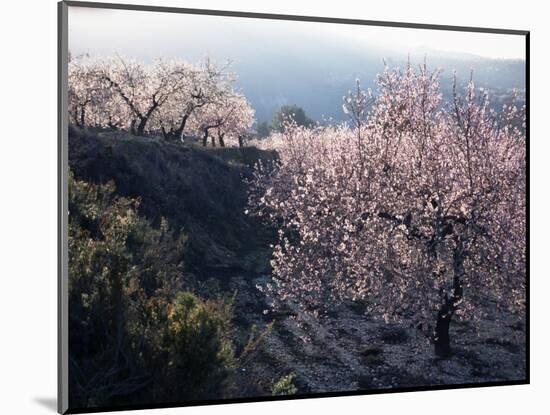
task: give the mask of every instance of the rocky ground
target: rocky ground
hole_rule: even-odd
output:
[[[433,352],[433,346],[423,333],[407,324],[388,324],[368,318],[356,307],[342,305],[329,316],[320,320],[294,311],[278,315],[270,312],[265,315],[260,310],[266,306],[261,294],[253,296],[246,287],[250,284],[244,279],[235,279],[232,285],[244,294],[237,298],[237,309],[249,315],[242,318],[254,320],[260,327],[270,321],[274,321],[274,327],[259,347],[250,363],[240,368],[241,376],[255,378],[267,388],[272,380],[289,373],[295,373],[299,393],[331,392],[439,385],[456,385],[468,383],[521,380],[526,377],[525,326],[519,316],[509,315],[503,316],[497,321],[484,320],[475,324],[457,321],[451,325],[451,335],[453,346],[453,356],[448,359],[437,358]]]

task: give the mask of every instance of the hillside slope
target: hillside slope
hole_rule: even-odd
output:
[[[251,147],[241,149],[233,148],[204,149],[199,147],[168,143],[152,138],[132,136],[128,134],[102,131],[92,132],[71,128],[69,136],[69,162],[71,170],[76,178],[94,182],[114,181],[118,193],[122,196],[141,198],[140,211],[154,224],[158,224],[162,216],[166,218],[173,229],[184,232],[188,235],[190,267],[197,275],[220,274],[236,270],[243,272],[268,272],[268,249],[272,234],[255,219],[244,214],[247,201],[247,191],[243,178],[248,176],[254,163],[260,158],[271,161],[275,154]]]

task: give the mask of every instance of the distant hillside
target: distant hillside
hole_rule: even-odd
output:
[[[342,97],[354,84],[356,78],[360,78],[364,87],[373,87],[374,78],[384,69],[383,60],[392,66],[405,66],[409,55],[413,65],[422,64],[426,60],[429,67],[445,69],[442,76],[444,93],[449,91],[449,81],[455,69],[460,81],[467,81],[473,68],[477,86],[492,89],[500,96],[512,88],[524,89],[525,85],[525,61],[521,59],[494,59],[487,56],[499,56],[497,49],[489,52],[478,47],[477,34],[464,32],[458,45],[441,43],[442,32],[406,30],[330,24],[263,19],[246,19],[210,16],[148,16],[147,23],[131,13],[109,11],[106,15],[85,16],[96,20],[103,30],[91,37],[76,13],[70,47],[74,57],[87,52],[94,56],[119,54],[150,62],[159,57],[178,58],[191,62],[197,62],[208,58],[220,64],[230,60],[229,70],[237,76],[237,84],[256,110],[256,116],[259,121],[270,120],[274,112],[283,105],[294,104],[302,106],[310,117],[320,120],[323,115],[338,120],[346,119],[341,110]],[[520,36],[516,36],[514,40],[502,38],[500,44],[515,49]],[[523,56],[517,53],[512,54],[501,52],[501,56]],[[479,36],[479,43],[484,43],[485,36]],[[488,36],[496,41],[499,35]]]
[[[324,116],[339,121],[346,120],[345,114],[341,110],[342,98],[349,90],[354,88],[356,78],[360,79],[363,87],[375,89],[374,83],[376,76],[384,70],[383,59],[388,57],[387,62],[390,66],[406,67],[407,56],[389,56],[378,50],[370,51],[342,50],[336,49],[311,51],[302,55],[296,53],[291,56],[269,55],[266,50],[264,57],[237,61],[234,68],[238,76],[237,84],[255,108],[257,120],[270,120],[274,112],[283,105],[296,104],[302,107],[310,117],[320,121]],[[461,85],[465,84],[473,69],[476,86],[489,89],[491,97],[496,101],[501,101],[510,96],[512,89],[524,90],[525,86],[525,63],[521,60],[495,60],[470,56],[443,55],[436,53],[425,58],[430,69],[442,68],[441,85],[444,98],[448,99],[451,95],[451,82],[454,70]],[[417,65],[423,62],[425,56],[411,56],[412,64]],[[285,69],[281,69],[281,62],[285,62]]]
[[[155,224],[159,223],[161,217],[165,217],[174,230],[182,229],[189,237],[188,265],[195,274],[206,276],[212,273],[219,275],[229,272],[264,272],[268,266],[270,233],[254,219],[244,214],[247,201],[247,190],[242,178],[250,174],[251,166],[259,159],[272,159],[274,154],[251,147],[247,148],[203,149],[198,147],[167,143],[154,139],[104,131],[88,132],[71,127],[69,135],[69,165],[76,178],[94,182],[114,181],[118,194],[141,199],[140,211]]]

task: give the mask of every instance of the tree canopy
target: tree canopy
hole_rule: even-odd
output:
[[[250,196],[250,210],[272,222],[279,230],[279,240],[273,252],[273,283],[266,287],[275,304],[291,300],[307,311],[321,314],[338,301],[346,299],[366,299],[370,314],[388,319],[409,318],[433,332],[437,354],[450,354],[448,330],[451,317],[480,316],[483,302],[491,300],[503,307],[522,306],[525,294],[525,230],[526,222],[525,189],[526,183],[524,109],[509,104],[499,113],[490,108],[486,92],[477,90],[471,80],[462,95],[454,88],[451,102],[442,102],[437,71],[430,72],[425,65],[416,70],[410,66],[404,71],[387,68],[378,78],[378,89],[375,96],[363,92],[359,86],[344,99],[344,111],[350,115],[351,126],[319,126],[309,129],[292,122],[272,139],[281,159],[273,166],[257,165]]]
[[[297,125],[297,126],[310,127],[314,125],[314,121],[307,116],[303,108],[302,108],[294,104],[292,105],[286,105],[281,107],[273,116],[271,128],[276,131],[284,131],[286,123],[293,123]]]

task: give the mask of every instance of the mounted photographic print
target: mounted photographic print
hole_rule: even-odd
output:
[[[515,384],[529,383],[528,256],[528,99],[529,33],[523,31],[423,25],[314,17],[76,2],[59,2],[59,413],[70,413]]]

